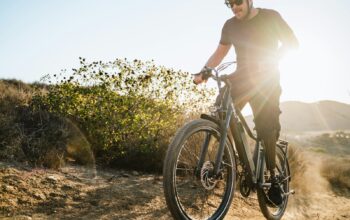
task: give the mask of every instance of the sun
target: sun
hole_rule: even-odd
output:
[[[320,91],[328,86],[330,81],[332,80],[332,73],[337,70],[336,59],[328,54],[329,49],[325,43],[315,42],[310,42],[302,45],[299,49],[294,51],[290,51],[286,55],[280,62],[281,84],[283,92],[282,97],[284,99],[310,101],[320,100]]]

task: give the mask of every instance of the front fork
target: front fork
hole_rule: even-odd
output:
[[[230,125],[230,122],[233,111],[232,105],[229,105],[226,112],[224,121],[221,121],[220,126],[221,131],[220,142],[217,155],[216,156],[213,173],[216,177],[220,172],[221,164],[223,159],[224,151],[226,143],[227,137],[227,132]]]
[[[204,142],[201,148],[198,164],[197,163],[196,176],[198,176],[199,177],[201,172],[201,168],[202,168],[205,161],[205,155],[207,154],[210,141],[211,137],[211,135],[210,133],[206,133],[205,141]]]
[[[230,125],[231,118],[233,114],[232,99],[229,90],[225,90],[222,94],[223,94],[223,101],[221,107],[218,111],[217,114],[218,112],[220,118],[219,122],[220,130],[220,142],[216,156],[215,161],[213,172],[213,176],[216,177],[220,174],[221,168],[227,137],[227,132]],[[208,150],[208,146],[210,141],[211,135],[212,134],[207,133],[204,143],[202,147],[199,160],[197,166],[197,170],[196,175],[200,171],[205,161],[205,156]],[[220,89],[220,84],[219,87]]]
[[[230,124],[230,120],[233,113],[233,109],[231,105],[229,105],[227,111],[225,111],[225,120],[220,121],[220,128],[221,132],[220,141],[218,149],[215,160],[213,172],[213,176],[217,176],[220,174],[222,161],[223,159],[224,151],[226,143],[227,137],[227,132]],[[196,175],[199,176],[200,174],[201,169],[205,161],[205,157],[208,151],[209,144],[211,139],[211,134],[207,132],[205,139],[205,140],[201,148],[198,164],[197,163]]]

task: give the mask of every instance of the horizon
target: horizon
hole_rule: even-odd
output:
[[[37,0],[29,2],[18,0],[9,1],[3,0],[0,4],[0,29],[6,31],[0,35],[0,78],[5,79],[17,79],[26,82],[38,81],[46,74],[58,74],[63,69],[72,69],[79,65],[78,57],[84,57],[90,61],[100,60],[107,61],[119,58],[154,60],[155,64],[185,71],[190,73],[199,71],[218,44],[223,23],[232,16],[232,12],[224,6],[224,1],[216,2],[194,0],[190,2],[185,1],[169,2],[155,1],[150,4],[142,0],[127,2],[106,0],[102,1],[49,1]],[[350,65],[345,58],[350,56],[350,46],[347,41],[350,37],[350,30],[345,23],[350,17],[345,9],[350,7],[350,2],[342,0],[332,5],[326,5],[314,0],[306,2],[300,0],[292,2],[272,0],[268,1],[255,0],[254,5],[259,8],[269,8],[277,10],[292,28],[300,42],[300,50],[290,52],[280,63],[282,91],[281,102],[296,101],[311,103],[327,100],[350,104]],[[231,61],[236,57],[232,48],[224,61]]]

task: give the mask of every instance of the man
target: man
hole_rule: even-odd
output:
[[[282,19],[279,13],[273,10],[255,8],[253,5],[253,0],[226,0],[225,3],[234,12],[234,17],[226,21],[223,27],[220,42],[217,48],[204,66],[213,68],[219,65],[230,49],[233,44],[236,53],[237,67],[235,73],[230,76],[232,87],[231,94],[237,107],[242,109],[248,101],[253,111],[255,126],[259,139],[263,140],[266,151],[266,155],[267,167],[270,172],[272,186],[268,192],[268,196],[271,201],[277,205],[281,204],[282,200],[282,196],[275,175],[275,159],[276,155],[275,150],[280,131],[279,116],[281,112],[279,108],[279,101],[281,90],[279,80],[278,61],[288,48],[298,48],[298,42],[293,32],[286,22]],[[194,83],[198,84],[206,81],[205,75],[201,74],[194,75]]]

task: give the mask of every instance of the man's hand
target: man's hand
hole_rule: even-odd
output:
[[[202,76],[204,75],[201,73],[198,74],[194,74],[193,82],[197,85],[207,81],[208,80],[204,80]]]
[[[207,82],[208,78],[213,74],[211,74],[212,70],[211,68],[204,66],[200,72],[196,74],[194,74],[194,78],[193,82],[197,85],[204,82]]]

